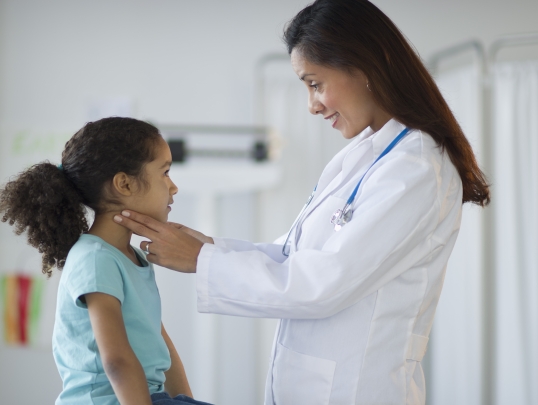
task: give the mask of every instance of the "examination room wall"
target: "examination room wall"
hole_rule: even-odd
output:
[[[47,0],[0,0],[0,183],[29,165],[45,159],[57,164],[65,141],[87,121],[108,114],[127,115],[161,124],[197,124],[246,125],[254,123],[254,71],[257,61],[269,52],[285,52],[280,36],[284,23],[309,2],[302,0],[158,0],[154,1],[128,0]],[[538,31],[538,1],[420,0],[380,0],[374,2],[394,20],[425,59],[440,49],[475,37],[489,44],[498,36],[509,33]],[[307,166],[296,165],[305,151],[335,151],[345,143],[338,132],[323,128],[323,135],[288,139],[283,132],[281,165],[283,174],[280,184],[260,195],[248,193],[218,198],[216,232],[224,236],[272,240],[286,231],[331,154],[322,152]],[[274,322],[237,321],[225,323],[220,353],[216,353],[218,369],[212,391],[208,394],[195,371],[196,386],[195,395],[221,404],[248,405],[261,403]],[[0,405],[11,404],[53,403],[61,388],[50,347],[57,280],[56,274],[45,288],[36,336],[30,347],[8,345],[0,335]],[[39,277],[39,256],[5,224],[0,224],[0,276],[22,271]],[[459,390],[449,385],[459,381],[436,369],[435,359],[431,359],[428,375],[435,399]],[[196,200],[184,194],[174,205],[187,223]],[[234,324],[245,334],[242,358],[230,359],[230,354],[241,351],[231,329]],[[300,120],[309,128],[326,124],[302,111]],[[176,275],[179,284],[190,285],[193,276]],[[298,111],[302,103],[299,92],[294,95],[293,111]],[[294,81],[292,69],[284,63],[280,68]],[[471,397],[481,402],[481,388],[475,388]],[[443,307],[444,317],[460,313]],[[267,95],[273,95],[270,79],[266,84]],[[188,364],[196,367],[196,359],[189,359]],[[433,354],[443,352],[443,346],[436,348]],[[478,387],[482,372],[478,366]],[[452,283],[449,271],[446,282]]]

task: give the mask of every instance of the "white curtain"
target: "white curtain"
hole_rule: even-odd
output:
[[[495,224],[496,299],[495,306],[496,319],[495,354],[496,363],[495,388],[496,405],[538,405],[538,61],[500,63],[495,66],[493,75],[494,95],[493,99],[494,139],[494,166],[493,189]]]
[[[482,244],[481,230],[483,213],[480,208],[465,203],[463,211],[462,222],[458,238],[448,264],[443,288],[432,330],[427,362],[427,403],[437,405],[473,405],[480,404],[481,392],[481,294]],[[470,142],[480,163],[482,152],[482,141],[480,137],[480,77],[478,69],[473,65],[439,74],[436,80],[440,89]]]

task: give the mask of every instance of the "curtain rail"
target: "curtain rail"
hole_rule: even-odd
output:
[[[433,54],[429,59],[427,64],[431,72],[436,72],[441,61],[445,60],[469,51],[475,51],[482,72],[485,72],[487,62],[485,49],[481,42],[477,40],[470,40],[444,49]]]
[[[255,83],[254,84],[254,102],[253,106],[254,118],[254,122],[258,125],[265,125],[265,94],[264,71],[265,67],[271,63],[289,61],[291,57],[286,53],[270,53],[261,57],[255,65],[254,76]]]
[[[505,48],[518,46],[531,45],[538,45],[538,32],[536,33],[530,33],[516,34],[504,36],[498,39],[491,44],[488,54],[488,61],[490,64],[494,63],[496,59],[499,52]]]

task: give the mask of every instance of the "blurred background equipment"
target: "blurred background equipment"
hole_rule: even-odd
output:
[[[182,163],[192,158],[207,158],[218,159],[251,160],[258,162],[266,161],[269,157],[269,131],[266,127],[246,126],[203,126],[159,125],[160,131],[167,140],[171,150],[173,161]]]

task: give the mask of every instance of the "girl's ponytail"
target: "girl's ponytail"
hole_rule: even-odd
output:
[[[0,189],[0,215],[3,214],[2,221],[15,226],[15,231],[18,235],[26,231],[29,244],[38,249],[43,256],[43,273],[50,276],[52,267],[63,268],[69,251],[77,241],[81,235],[89,230],[85,214],[88,207],[97,215],[121,209],[121,205],[105,190],[117,173],[122,172],[139,180],[142,187],[147,185],[143,169],[146,164],[154,159],[155,148],[162,139],[157,128],[148,123],[131,118],[119,117],[111,117],[88,123],[81,129],[66,143],[62,156],[62,166],[58,167],[47,162],[40,163],[23,172],[15,179],[7,183],[4,189]]]
[[[6,184],[4,188],[0,190],[0,214],[4,213],[1,220],[15,226],[15,232],[19,235],[26,231],[29,244],[37,249],[42,255],[42,271],[50,277],[52,271],[52,267],[63,268],[68,252],[79,238],[81,234],[88,231],[88,224],[85,215],[86,211],[83,203],[83,199],[72,182],[67,177],[62,167],[58,167],[48,162],[43,162],[33,166]]]

